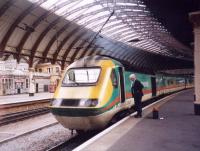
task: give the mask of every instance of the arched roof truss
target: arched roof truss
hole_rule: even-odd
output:
[[[25,0],[6,0],[0,2],[0,19],[3,18],[3,22],[6,22],[4,29],[0,35],[0,53],[5,55],[4,59],[8,58],[8,54],[12,54],[19,62],[22,57],[29,57],[29,65],[33,67],[34,59],[39,58],[39,62],[44,61],[51,60],[53,63],[61,61],[63,66],[68,62],[72,62],[77,59],[85,56],[98,54],[110,56],[144,69],[148,68],[147,64],[151,66],[151,70],[156,69],[167,68],[167,65],[163,66],[159,65],[156,66],[156,62],[151,63],[151,59],[155,59],[159,56],[167,57],[189,61],[192,60],[192,55],[191,50],[173,37],[167,30],[150,12],[142,0]],[[17,12],[16,17],[10,18],[5,17],[7,12],[13,9]],[[10,23],[8,27],[8,22]]]

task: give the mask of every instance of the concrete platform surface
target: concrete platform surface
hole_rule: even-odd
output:
[[[152,119],[152,114],[149,114],[148,116],[141,119],[136,119],[132,117],[120,126],[119,125],[118,130],[113,129],[112,131],[101,138],[95,142],[91,144],[82,150],[104,151],[102,150],[111,151],[200,151],[200,116],[194,116],[193,105],[193,90],[188,90],[179,94],[173,98],[159,109],[159,112],[161,119],[157,120]],[[112,141],[113,139],[117,140],[113,143]]]
[[[53,97],[54,93],[44,92],[46,93],[35,93],[34,96],[29,96],[29,94],[22,94],[14,95],[0,96],[0,105],[13,103],[24,102],[38,100],[49,99]]]

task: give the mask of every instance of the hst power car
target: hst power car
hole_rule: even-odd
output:
[[[57,120],[66,128],[73,129],[78,131],[82,130],[84,131],[104,128],[115,115],[120,112],[124,110],[130,109],[134,104],[134,99],[132,98],[131,87],[132,83],[129,78],[130,74],[135,73],[138,79],[143,83],[144,87],[143,93],[144,93],[142,102],[154,96],[178,90],[185,88],[185,79],[178,77],[167,77],[143,74],[132,71],[126,71],[121,63],[113,59],[107,57],[97,56],[92,57],[88,57],[78,60],[70,65],[65,71],[61,80],[55,92],[52,104],[50,107],[51,111]]]

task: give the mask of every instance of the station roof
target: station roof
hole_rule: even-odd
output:
[[[138,70],[155,71],[168,69],[193,68],[193,49],[190,44],[193,40],[192,37],[192,27],[188,20],[188,13],[199,9],[199,0],[180,0],[174,1],[170,0],[163,2],[156,0],[149,1],[147,0],[25,0],[5,0],[0,2],[0,54],[2,59],[7,59],[11,53],[18,61],[23,58],[32,66],[36,63],[43,61],[44,62],[50,61],[54,63],[57,62],[63,66],[85,56],[98,55],[102,55],[109,56],[121,61],[128,66],[132,66]]]

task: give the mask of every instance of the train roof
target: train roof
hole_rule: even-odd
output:
[[[101,56],[97,55],[99,56],[91,56],[85,57],[76,61],[69,66],[70,68],[77,67],[89,67],[97,65],[99,61],[105,60],[109,60],[113,61],[116,66],[123,66],[120,62],[112,58],[105,56]]]

